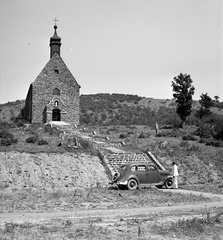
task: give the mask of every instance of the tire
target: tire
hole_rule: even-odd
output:
[[[165,187],[168,189],[172,188],[173,184],[173,179],[172,178],[168,178],[165,182]]]
[[[134,190],[138,188],[138,182],[134,179],[130,179],[127,184],[127,188],[130,190]]]
[[[118,181],[116,180],[120,177],[120,173],[118,172],[116,172],[113,177],[112,180],[113,182]]]

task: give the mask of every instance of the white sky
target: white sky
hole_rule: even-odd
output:
[[[25,99],[30,85],[36,78],[48,61],[50,56],[49,41],[54,32],[54,18],[59,19],[57,33],[62,38],[61,56],[71,72],[81,86],[81,94],[110,93],[136,94],[140,96],[164,99],[171,99],[173,94],[171,84],[174,77],[181,73],[186,73],[191,75],[195,89],[194,99],[199,99],[202,93],[206,93],[213,98],[216,94],[223,102],[223,63],[222,59],[223,49],[223,1],[219,0],[63,0],[0,0],[0,103]]]

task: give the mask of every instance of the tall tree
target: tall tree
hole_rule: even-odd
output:
[[[178,76],[174,77],[174,81],[172,81],[172,88],[174,93],[173,96],[177,105],[177,107],[176,111],[180,118],[182,122],[181,123],[181,127],[183,127],[187,117],[191,114],[191,110],[193,101],[192,97],[194,93],[195,89],[191,82],[193,82],[190,76],[190,75],[180,73]]]
[[[197,109],[197,114],[200,118],[200,119],[205,116],[210,115],[211,111],[210,113],[210,107],[213,106],[213,101],[211,97],[207,95],[209,94],[206,93],[204,95],[203,93],[200,97],[200,98],[199,102],[201,106],[200,107],[198,111]]]

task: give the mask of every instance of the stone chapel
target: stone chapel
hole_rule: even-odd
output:
[[[54,28],[54,35],[50,39],[50,59],[43,69],[37,77],[34,82],[32,82],[29,88],[24,107],[21,112],[22,118],[26,119],[30,123],[36,122],[47,123],[53,121],[62,121],[68,123],[72,125],[79,125],[79,100],[80,86],[67,67],[64,62],[60,55],[61,42],[61,38],[57,34],[57,26],[55,23]]]

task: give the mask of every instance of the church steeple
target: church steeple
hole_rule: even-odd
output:
[[[53,20],[55,21],[54,30],[55,28],[54,34],[50,39],[50,58],[52,58],[52,56],[56,53],[58,53],[60,56],[60,53],[61,39],[62,38],[58,37],[57,33],[56,29],[57,31],[56,21],[58,21],[57,19]]]

